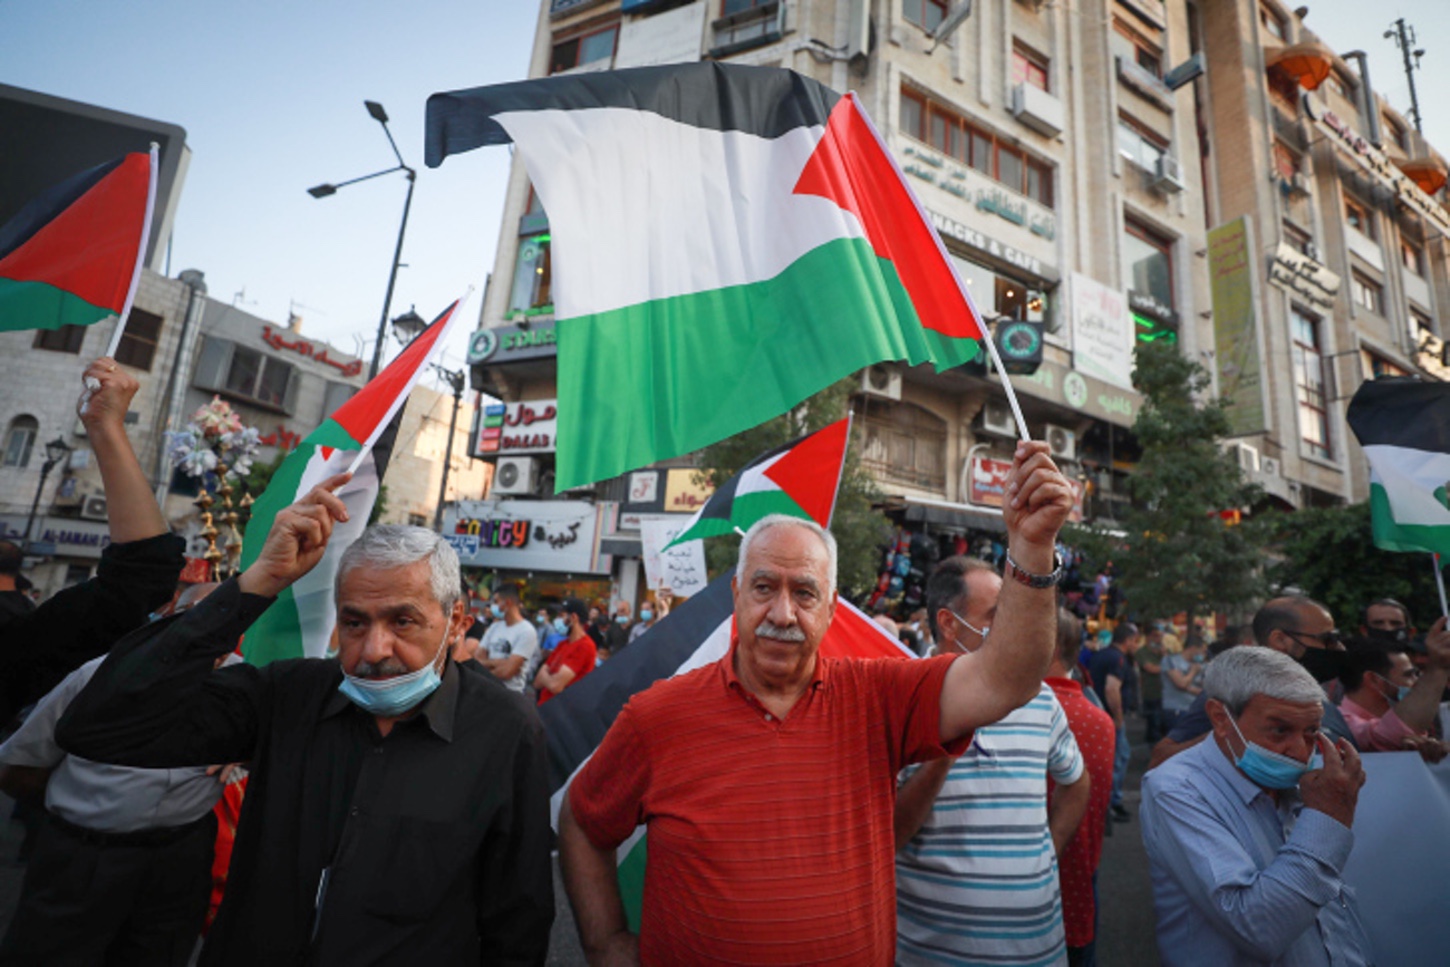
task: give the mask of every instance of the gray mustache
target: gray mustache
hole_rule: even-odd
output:
[[[804,631],[798,626],[776,626],[767,619],[759,625],[755,632],[757,636],[791,643],[805,642],[806,638]]]
[[[410,671],[401,661],[394,657],[389,657],[374,665],[364,660],[359,662],[352,674],[357,678],[373,679],[396,676],[406,674]]]

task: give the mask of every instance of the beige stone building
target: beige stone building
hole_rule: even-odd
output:
[[[468,456],[468,445],[475,409],[468,400],[473,394],[467,393],[459,406],[451,451],[448,445],[448,432],[453,416],[454,399],[451,393],[440,392],[421,383],[413,390],[405,407],[386,475],[387,505],[379,521],[433,527],[445,459],[449,458],[449,472],[444,503],[480,499],[487,490],[493,465]]]

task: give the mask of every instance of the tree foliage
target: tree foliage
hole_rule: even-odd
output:
[[[889,535],[888,521],[870,505],[878,496],[874,481],[860,466],[858,445],[848,445],[844,472],[830,529],[838,542],[838,581],[844,595],[855,598],[876,582],[881,545]],[[710,468],[706,475],[716,487],[722,484],[761,453],[829,425],[845,416],[854,382],[848,379],[834,384],[784,414],[705,448],[701,453],[701,465]],[[706,540],[707,565],[712,576],[737,563],[739,536],[727,535]]]
[[[1264,585],[1261,567],[1265,523],[1249,519],[1234,525],[1219,513],[1250,507],[1262,497],[1259,488],[1246,482],[1236,459],[1219,446],[1231,427],[1222,400],[1200,401],[1210,384],[1208,371],[1166,342],[1138,343],[1132,382],[1145,399],[1133,428],[1143,454],[1128,484],[1132,501],[1115,528],[1100,525],[1072,529],[1067,539],[1080,545],[1097,565],[1111,561],[1130,613],[1150,617],[1221,610],[1236,611],[1261,595]]]
[[[1276,589],[1296,589],[1327,605],[1342,630],[1358,630],[1361,609],[1371,601],[1388,596],[1409,606],[1417,628],[1426,629],[1441,614],[1430,555],[1384,551],[1373,544],[1369,505],[1367,501],[1355,505],[1308,509],[1279,517],[1275,535],[1281,559],[1270,569],[1270,580]]]

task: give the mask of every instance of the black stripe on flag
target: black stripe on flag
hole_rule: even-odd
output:
[[[1392,377],[1365,381],[1354,395],[1347,412],[1347,420],[1362,446],[1387,445],[1430,452],[1450,453],[1450,383],[1422,381],[1411,377]]]
[[[731,568],[657,623],[627,647],[538,709],[546,730],[550,767],[551,795],[563,787],[575,770],[593,753],[629,697],[672,675],[734,611],[730,582],[735,569]]]
[[[435,94],[428,98],[426,111],[425,162],[435,168],[448,156],[484,146],[509,143],[509,136],[493,117],[499,113],[547,110],[572,110],[612,107],[639,110],[698,127],[726,131],[740,131],[774,139],[798,127],[824,126],[840,95],[816,81],[786,69],[706,62],[558,76]]]
[[[32,238],[38,231],[79,200],[82,196],[113,171],[126,159],[122,156],[81,172],[62,182],[52,186],[25,204],[10,220],[0,227],[0,259],[5,258]]]

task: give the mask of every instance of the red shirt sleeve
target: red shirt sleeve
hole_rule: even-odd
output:
[[[627,704],[619,714],[596,751],[571,781],[568,795],[573,816],[592,844],[601,849],[615,848],[625,841],[644,820],[644,801],[651,779],[650,756],[636,728],[631,708]]]
[[[892,735],[900,738],[893,750],[893,769],[898,770],[907,765],[947,755],[961,755],[970,745],[974,734],[970,732],[945,745],[940,732],[942,687],[948,670],[957,656],[943,655],[919,660],[884,659],[862,663],[876,679],[873,686],[881,697]]]
[[[592,640],[587,636],[574,643],[561,655],[559,665],[570,668],[575,672],[576,678],[581,677],[593,670],[597,660],[597,647]]]

